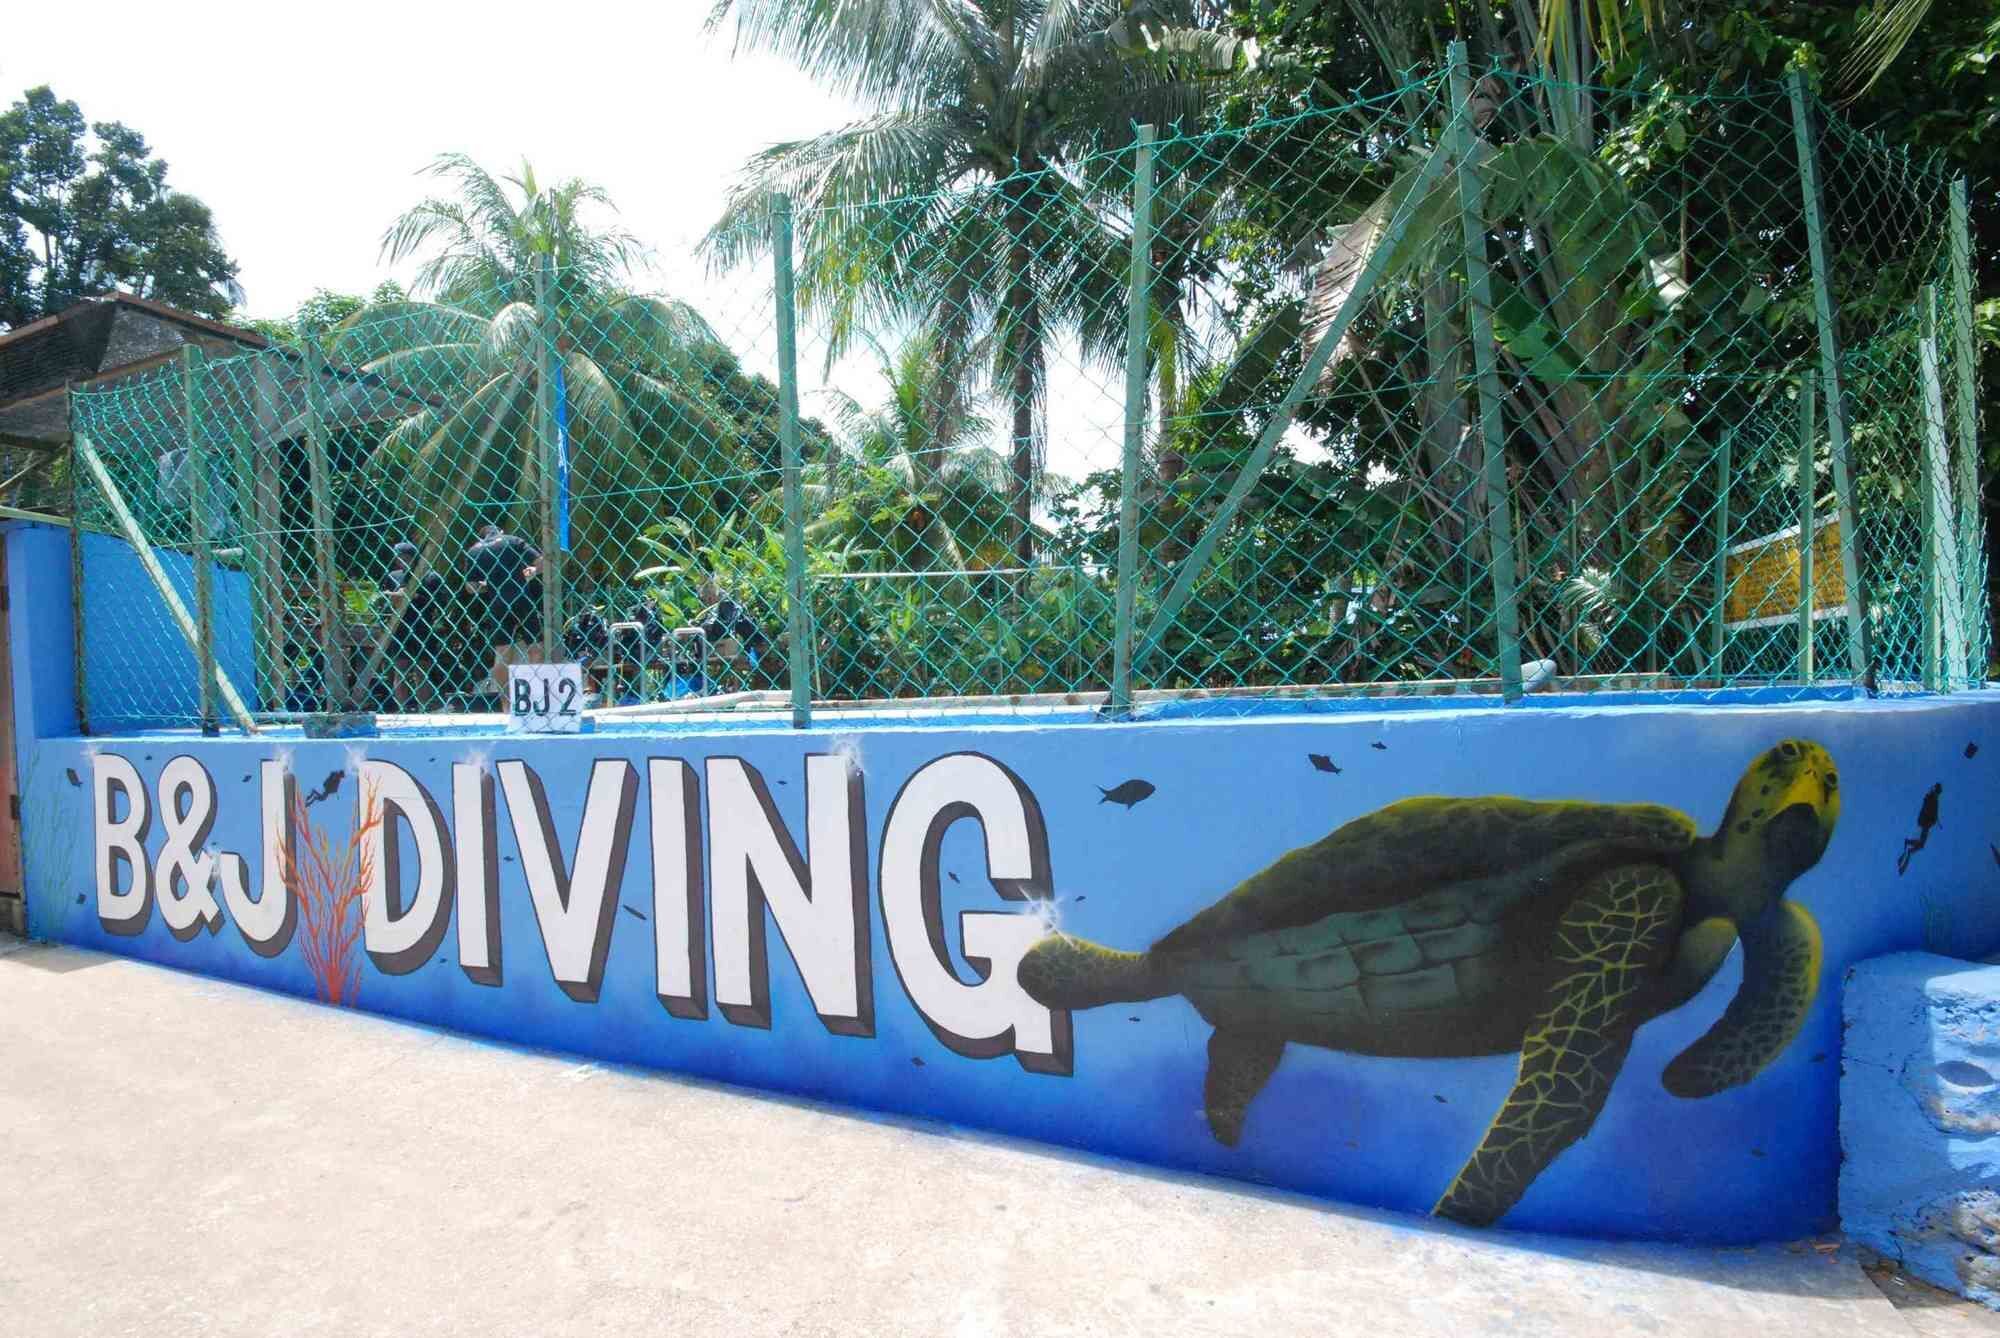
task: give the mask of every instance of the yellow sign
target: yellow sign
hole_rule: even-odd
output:
[[[1724,618],[1726,627],[1764,626],[1796,620],[1801,606],[1801,561],[1800,526],[1794,526],[1736,544],[1724,553],[1725,579]],[[1837,516],[1829,516],[1816,525],[1811,547],[1813,617],[1826,616],[1844,607],[1846,593],[1840,557],[1840,530]]]

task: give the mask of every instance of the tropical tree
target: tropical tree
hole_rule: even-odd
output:
[[[717,0],[710,24],[733,21],[737,43],[781,54],[872,109],[866,118],[836,132],[772,147],[750,160],[707,244],[716,261],[729,266],[765,249],[773,197],[788,194],[800,216],[799,294],[806,311],[825,320],[834,354],[866,323],[927,328],[945,376],[938,393],[984,372],[1008,406],[1012,549],[1023,565],[1034,558],[1034,501],[1044,453],[1043,397],[1050,340],[1075,336],[1087,356],[1114,356],[1122,347],[1121,256],[1074,167],[1092,151],[1126,145],[1136,122],[1172,125],[1198,109],[1206,76],[1234,66],[1240,43],[1227,33],[1196,30],[1194,0],[1157,0],[1142,7],[1111,0]]]
[[[476,520],[494,521],[535,534],[536,500],[547,479],[549,396],[566,424],[573,565],[579,576],[626,576],[635,535],[678,504],[713,501],[700,482],[737,471],[713,467],[718,459],[734,464],[739,445],[735,424],[716,398],[715,369],[735,363],[701,315],[683,301],[633,295],[623,288],[638,250],[630,234],[595,220],[611,204],[601,189],[577,179],[545,184],[525,162],[518,174],[498,178],[465,155],[447,154],[427,170],[455,187],[451,195],[426,199],[396,220],[382,241],[385,260],[419,259],[412,298],[372,302],[336,327],[332,355],[409,392],[417,406],[376,446],[368,468],[404,516],[424,518],[428,549],[467,538]]]
[[[1795,67],[1827,70],[1834,93],[1857,98],[1875,86],[1926,17],[1923,0],[1897,0],[1849,9],[1758,0],[1704,7],[1664,0],[1553,0],[1545,5],[1306,0],[1280,8],[1236,0],[1230,18],[1268,43],[1261,81],[1239,101],[1263,115],[1274,95],[1299,107],[1397,93],[1405,132],[1433,141],[1452,106],[1414,84],[1408,72],[1438,74],[1451,38],[1469,38],[1477,66],[1536,76],[1513,96],[1504,77],[1474,85],[1471,107],[1486,206],[1514,512],[1530,645],[1546,653],[1553,571],[1596,582],[1590,594],[1649,630],[1685,622],[1698,573],[1679,550],[1710,494],[1698,468],[1735,425],[1755,416],[1785,367],[1812,350],[1812,321],[1786,109],[1740,98],[1690,99],[1672,93]],[[1330,440],[1361,443],[1352,467],[1378,469],[1428,498],[1434,559],[1483,564],[1485,496],[1471,420],[1455,178],[1447,170],[1386,267],[1386,282],[1334,359],[1307,421]],[[1390,213],[1407,195],[1420,142],[1399,145],[1386,125],[1358,155],[1334,137],[1276,145],[1237,191],[1237,237],[1259,230],[1295,253],[1317,254],[1304,343],[1311,345],[1382,240]],[[1884,244],[1840,294],[1846,319],[1872,323],[1906,304],[1927,248],[1888,241],[1893,220],[1869,220]],[[1332,184],[1347,195],[1331,211],[1300,207],[1301,181]],[[1378,418],[1386,384],[1409,389],[1408,422]],[[1693,648],[1694,631],[1678,625],[1666,639]],[[1553,559],[1534,545],[1560,533]],[[1264,294],[1289,291],[1265,274]]]
[[[912,571],[938,569],[957,571],[1006,565],[1008,550],[1002,539],[1007,516],[1006,463],[990,446],[993,423],[938,382],[950,373],[936,356],[934,338],[918,335],[892,356],[877,347],[878,369],[889,394],[871,409],[837,388],[825,392],[829,417],[840,439],[826,460],[806,468],[807,536],[814,544],[837,538],[857,545],[870,562]]]
[[[117,122],[87,122],[79,107],[40,85],[0,112],[0,331],[55,313],[83,298],[121,290],[218,319],[243,300],[236,265],[223,248],[210,209],[197,198],[168,186],[168,168],[138,131]]]

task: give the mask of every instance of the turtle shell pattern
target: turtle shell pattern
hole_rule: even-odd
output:
[[[1409,1056],[1450,1056],[1514,1051],[1559,964],[1551,940],[1574,893],[1595,874],[1624,865],[1668,866],[1698,838],[1691,818],[1664,806],[1484,799],[1417,798],[1389,806],[1279,860],[1155,945],[1150,956],[1161,985],[1186,995],[1211,1025],[1358,1053]]]

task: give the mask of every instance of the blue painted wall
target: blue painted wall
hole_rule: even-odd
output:
[[[109,535],[85,533],[82,541],[84,568],[86,703],[93,730],[117,730],[192,723],[200,717],[195,657],[130,544]],[[217,563],[213,569],[213,633],[217,663],[247,701],[253,698],[255,671],[249,577]],[[156,548],[155,554],[187,609],[195,610],[193,562],[187,554]],[[68,590],[67,553],[62,588]]]
[[[516,1041],[927,1116],[1391,1208],[1428,1211],[1481,1138],[1516,1075],[1513,1055],[1445,1060],[1377,1059],[1292,1044],[1233,1149],[1212,1137],[1201,1110],[1210,1028],[1182,996],[1073,1012],[1070,1074],[1031,1071],[1010,1055],[973,1059],[948,1047],[912,1003],[889,952],[879,883],[885,818],[908,780],[937,757],[974,749],[1016,775],[1045,821],[1051,904],[1006,900],[989,880],[978,822],[954,822],[939,846],[941,933],[962,983],[982,976],[963,956],[960,913],[1051,913],[1062,931],[1120,949],[1142,949],[1281,855],[1395,800],[1421,794],[1671,804],[1710,831],[1746,765],[1782,738],[1817,740],[1840,767],[1845,807],[1826,853],[1788,892],[1819,921],[1826,949],[1817,1002],[1799,1037],[1750,1084],[1690,1102],[1662,1090],[1662,1068],[1719,1017],[1740,981],[1740,948],[1693,1001],[1643,1026],[1597,1124],[1534,1182],[1505,1225],[1588,1234],[1735,1241],[1795,1237],[1832,1223],[1838,1155],[1835,1114],[1841,971],[1859,958],[1918,945],[1969,955],[2000,947],[2000,875],[1988,847],[2000,756],[2000,695],[1968,694],[1946,699],[1760,707],[1400,711],[1124,724],[675,732],[603,731],[572,740],[420,735],[349,743],[156,735],[42,739],[31,763],[50,805],[28,840],[31,917],[41,934],[303,995],[315,988],[297,942],[272,959],[254,954],[232,924],[179,942],[156,913],[135,937],[109,934],[97,915],[92,849],[94,754],[125,758],[151,790],[172,758],[193,756],[214,780],[218,810],[206,849],[240,852],[254,886],[260,863],[259,764],[280,757],[307,791],[338,771],[349,781],[310,815],[338,846],[356,818],[354,775],[365,758],[393,763],[417,779],[452,823],[452,764],[523,760],[540,778],[564,861],[573,860],[594,761],[624,758],[637,770],[636,814],[595,1001],[559,989],[526,883],[507,792],[495,795],[500,985],[474,983],[451,932],[407,975],[360,965],[359,1007]],[[683,759],[694,767],[704,840],[716,821],[705,763],[739,757],[764,779],[776,818],[807,849],[805,765],[812,754],[844,756],[860,780],[871,1035],[837,1035],[815,1015],[782,933],[768,932],[769,1027],[674,1016],[657,994],[649,759]],[[1895,867],[1927,789],[1942,782],[1942,820],[1902,876]],[[1103,802],[1102,789],[1139,777],[1157,788],[1132,808]],[[145,849],[157,858],[171,834],[156,812]],[[703,974],[713,1000],[718,955],[711,947]],[[714,852],[696,867],[713,898]],[[1310,753],[1330,756],[1339,774],[1313,768]],[[403,836],[405,879],[417,856]]]
[[[68,530],[11,521],[0,526],[0,542],[6,545],[12,664],[18,758],[25,776],[26,751],[33,739],[75,733],[77,725],[74,679],[73,611],[70,596],[70,554]]]

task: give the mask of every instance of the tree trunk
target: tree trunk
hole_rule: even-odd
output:
[[[1006,335],[1006,374],[1011,411],[1010,472],[1010,545],[1017,566],[1031,565],[1035,554],[1032,514],[1038,472],[1034,412],[1036,365],[1040,355],[1040,332],[1031,272],[1033,249],[1029,234],[1031,219],[1023,198],[1026,182],[1017,177],[1002,186],[1009,200],[1006,226],[1009,237],[1008,282],[1003,319]]]
[[[938,487],[941,478],[945,443],[954,438],[956,421],[968,396],[965,381],[968,372],[966,347],[970,313],[971,293],[964,265],[958,266],[946,286],[943,310],[935,325],[932,340],[933,365],[923,389],[921,405],[921,429],[927,438],[912,455],[918,493],[926,493]]]
[[[1010,383],[1010,398],[1012,402],[1012,438],[1010,454],[1010,489],[1011,539],[1016,565],[1025,567],[1032,563],[1035,553],[1032,519],[1036,471],[1035,466],[1036,444],[1034,436],[1033,367],[1028,355],[1028,338],[1022,326]]]
[[[1484,502],[1481,444],[1470,434],[1463,391],[1467,334],[1452,317],[1454,286],[1448,277],[1438,275],[1427,284],[1423,292],[1426,371],[1422,408],[1424,469],[1444,506],[1433,506],[1432,522],[1454,554],[1462,556],[1467,570],[1483,567],[1486,556],[1483,526],[1474,523]]]

